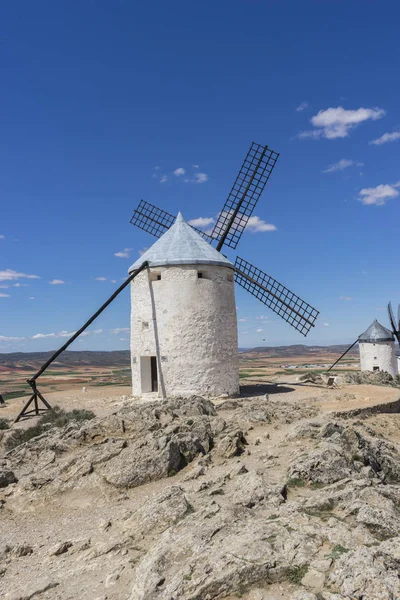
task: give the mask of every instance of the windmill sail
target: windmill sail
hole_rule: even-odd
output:
[[[211,237],[220,240],[216,249],[220,250],[223,244],[235,249],[270,176],[278,158],[279,154],[265,146],[253,142],[248,152],[222,210],[212,231]]]
[[[135,210],[131,219],[130,223],[159,238],[174,224],[176,217],[165,211],[143,200],[141,200],[138,206]],[[204,239],[210,243],[213,238],[204,232],[198,229],[193,227]]]
[[[392,331],[396,338],[400,345],[400,320],[399,318],[399,323],[397,327],[396,328],[396,324],[391,302],[389,302],[388,307],[388,313],[389,319],[392,329]],[[399,317],[399,312],[400,306],[398,308],[398,315]]]
[[[319,312],[314,308],[277,281],[250,263],[237,256],[235,263],[235,281],[301,333],[306,336],[315,323]]]

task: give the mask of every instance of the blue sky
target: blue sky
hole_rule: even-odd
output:
[[[277,3],[256,0],[192,3],[182,1],[135,3],[123,1],[21,2],[3,3],[0,12],[2,51],[1,72],[0,352],[45,350],[56,348],[93,313],[121,281],[140,251],[156,240],[128,223],[132,212],[142,197],[174,214],[181,210],[186,219],[215,218],[224,202],[251,141],[267,144],[281,155],[255,213],[259,220],[242,236],[238,254],[276,278],[321,311],[317,325],[306,339],[237,286],[240,347],[297,343],[322,344],[351,342],[376,318],[387,326],[386,303],[400,301],[398,238],[400,187],[400,133],[398,22],[400,15],[399,3],[290,1]],[[129,295],[126,290],[93,325],[88,335],[74,344],[74,349],[128,349]]]

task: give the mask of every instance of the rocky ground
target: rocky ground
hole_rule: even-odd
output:
[[[82,423],[72,422],[62,428],[53,428],[4,454],[0,462],[0,597],[10,600],[80,600],[239,600],[398,600],[400,596],[400,414],[387,414],[382,402],[379,413],[363,408],[348,413],[349,391],[316,389],[312,397],[309,388],[296,394],[258,395],[214,402],[199,397],[135,403],[127,399],[108,413]],[[387,410],[397,410],[393,402]]]

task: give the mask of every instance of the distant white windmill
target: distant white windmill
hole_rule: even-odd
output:
[[[395,338],[394,334],[388,329],[383,326],[375,319],[368,329],[358,337],[359,345],[361,371],[381,371],[386,372],[395,377],[398,373],[398,369],[396,353]]]

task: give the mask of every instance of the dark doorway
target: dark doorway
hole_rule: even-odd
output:
[[[152,392],[157,392],[158,390],[158,382],[157,365],[157,361],[156,357],[151,356],[151,382]]]

